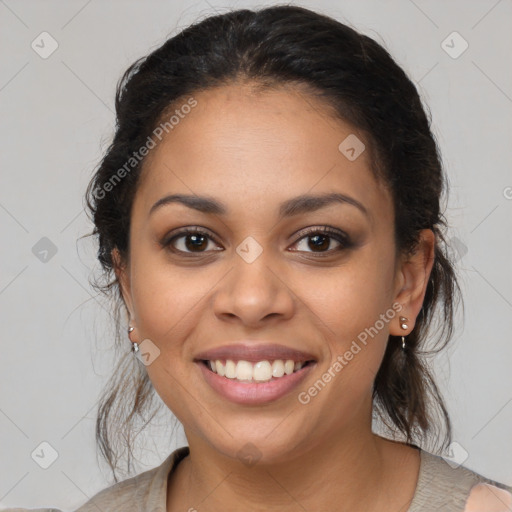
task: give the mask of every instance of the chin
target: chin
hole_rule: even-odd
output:
[[[224,435],[222,439],[206,437],[209,444],[217,451],[227,457],[238,460],[247,466],[262,465],[274,465],[289,462],[312,448],[311,437],[306,435],[303,430],[299,439],[287,428],[281,431],[275,427],[280,422],[276,422],[274,429],[262,429],[257,426],[247,430],[239,429],[232,437],[228,434]]]

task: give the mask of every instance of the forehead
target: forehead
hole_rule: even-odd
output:
[[[153,204],[166,194],[181,193],[213,196],[225,203],[234,214],[242,210],[256,213],[269,210],[292,196],[336,191],[350,195],[384,217],[391,212],[390,196],[382,184],[376,181],[370,169],[369,152],[364,150],[356,159],[349,159],[339,146],[346,140],[362,144],[356,150],[361,150],[364,139],[351,125],[330,115],[325,106],[312,96],[296,88],[279,88],[256,92],[251,86],[234,84],[195,93],[193,97],[197,103],[195,107],[179,117],[178,121],[148,155],[135,201],[138,213],[149,212]]]

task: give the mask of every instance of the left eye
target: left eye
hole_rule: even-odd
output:
[[[301,243],[306,244],[306,247],[313,250],[304,252],[321,252],[325,253],[343,249],[349,247],[350,243],[347,237],[336,231],[326,228],[321,229],[317,229],[309,232],[300,238],[296,244],[300,245]],[[333,240],[338,243],[338,247],[334,249],[329,249],[330,245]]]

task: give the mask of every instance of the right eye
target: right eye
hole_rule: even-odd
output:
[[[214,242],[212,235],[205,231],[197,228],[185,229],[175,234],[170,238],[163,241],[161,245],[176,253],[182,253],[186,254],[207,252],[208,242],[210,241]]]

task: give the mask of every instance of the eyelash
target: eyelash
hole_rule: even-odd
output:
[[[334,252],[338,252],[352,247],[353,245],[348,235],[339,230],[326,226],[307,229],[302,235],[293,245],[295,245],[303,239],[312,237],[314,235],[322,235],[335,240],[341,245],[338,248],[325,251],[316,252],[312,251],[293,251],[296,252],[306,252],[313,254],[317,257],[325,257],[325,255],[330,255]],[[204,254],[209,251],[200,251],[196,252],[190,251],[184,251],[172,247],[173,242],[187,235],[192,234],[201,235],[206,237],[217,243],[214,236],[202,229],[194,227],[185,229],[175,234],[170,238],[165,239],[161,242],[162,248],[167,248],[172,252],[182,255]]]

